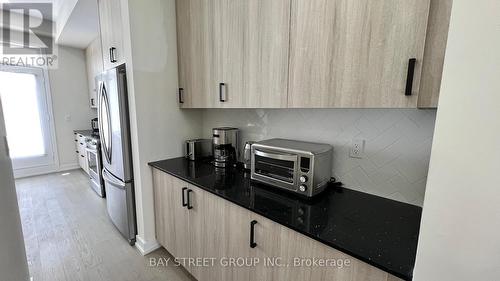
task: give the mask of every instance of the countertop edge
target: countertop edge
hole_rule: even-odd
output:
[[[201,185],[200,184],[175,174],[154,164],[159,163],[163,161],[155,161],[153,162],[149,162],[148,165],[153,168],[166,173],[177,178],[187,182],[197,187],[218,197],[234,204],[245,209],[268,219],[280,225],[288,228],[303,235],[321,243],[351,256],[388,273],[407,281],[411,281],[413,276],[411,274],[410,276],[399,273],[387,268],[382,265],[375,263],[371,260],[354,253],[335,244],[328,241],[323,240],[317,237],[288,225],[278,222],[270,217],[255,210],[250,209],[246,206],[245,206],[227,198],[223,197],[212,190]]]
[[[90,129],[87,129],[83,130],[73,130],[73,133],[78,134],[87,135],[85,134],[92,133],[92,130]]]

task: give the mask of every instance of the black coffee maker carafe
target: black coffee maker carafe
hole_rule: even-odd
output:
[[[98,118],[95,118],[91,119],[91,125],[93,133],[98,135],[99,133],[99,127]]]

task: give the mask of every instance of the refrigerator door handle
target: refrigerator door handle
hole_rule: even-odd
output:
[[[106,169],[103,169],[102,172],[102,176],[105,181],[111,184],[116,187],[121,188],[119,189],[124,189],[126,188],[126,184],[120,181],[115,180],[109,173]]]
[[[111,117],[109,105],[109,101],[106,90],[105,85],[103,85],[104,95],[105,95],[106,109],[106,113],[109,124],[108,125],[108,135],[110,139],[108,141],[106,150],[108,153],[108,158],[110,165],[112,162],[112,148],[113,150],[112,141],[112,130]]]
[[[101,140],[103,138],[102,134],[103,132],[102,128],[102,124],[101,113],[103,105],[103,100],[102,94],[103,82],[99,81],[98,96],[98,119],[99,135]],[[104,147],[103,148],[104,150]]]
[[[103,151],[107,161],[111,164],[111,152],[112,154],[111,139],[106,139],[103,126],[104,114],[106,114],[107,128],[108,132],[107,136],[111,138],[112,131],[111,128],[109,106],[109,101],[107,96],[104,82],[101,82],[100,91],[100,97],[99,116],[100,120],[99,124],[100,128],[100,132],[102,143]]]
[[[100,138],[102,141],[102,149],[105,156],[107,157],[106,146],[104,136],[104,132],[103,128],[102,121],[104,102],[103,90],[104,84],[101,80],[99,83],[98,102],[98,116],[99,120],[98,122]]]

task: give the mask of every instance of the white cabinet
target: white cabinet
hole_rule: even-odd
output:
[[[97,96],[98,86],[96,82],[96,77],[103,72],[103,59],[102,52],[101,37],[99,36],[93,40],[85,50],[87,71],[89,90],[89,103],[91,108],[97,108]]]
[[[115,67],[125,62],[124,51],[123,34],[122,7],[121,0],[98,0],[101,39],[102,45],[102,52],[104,69],[107,70]]]
[[[89,170],[87,158],[86,147],[86,138],[83,134],[74,133],[75,149],[75,150],[77,157],[77,161],[81,169],[82,169],[88,174],[89,174]]]

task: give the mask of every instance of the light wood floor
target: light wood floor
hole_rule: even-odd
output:
[[[17,191],[30,272],[35,281],[57,281],[61,280],[76,281],[82,280],[97,281],[155,281],[166,280],[170,281],[185,280],[192,280],[182,269],[173,266],[163,267],[149,267],[149,258],[171,257],[163,248],[147,256],[143,257],[135,247],[129,246],[127,242],[114,227],[107,217],[105,200],[100,198],[91,190],[86,174],[79,170],[75,170],[65,174],[61,173],[16,180]]]

